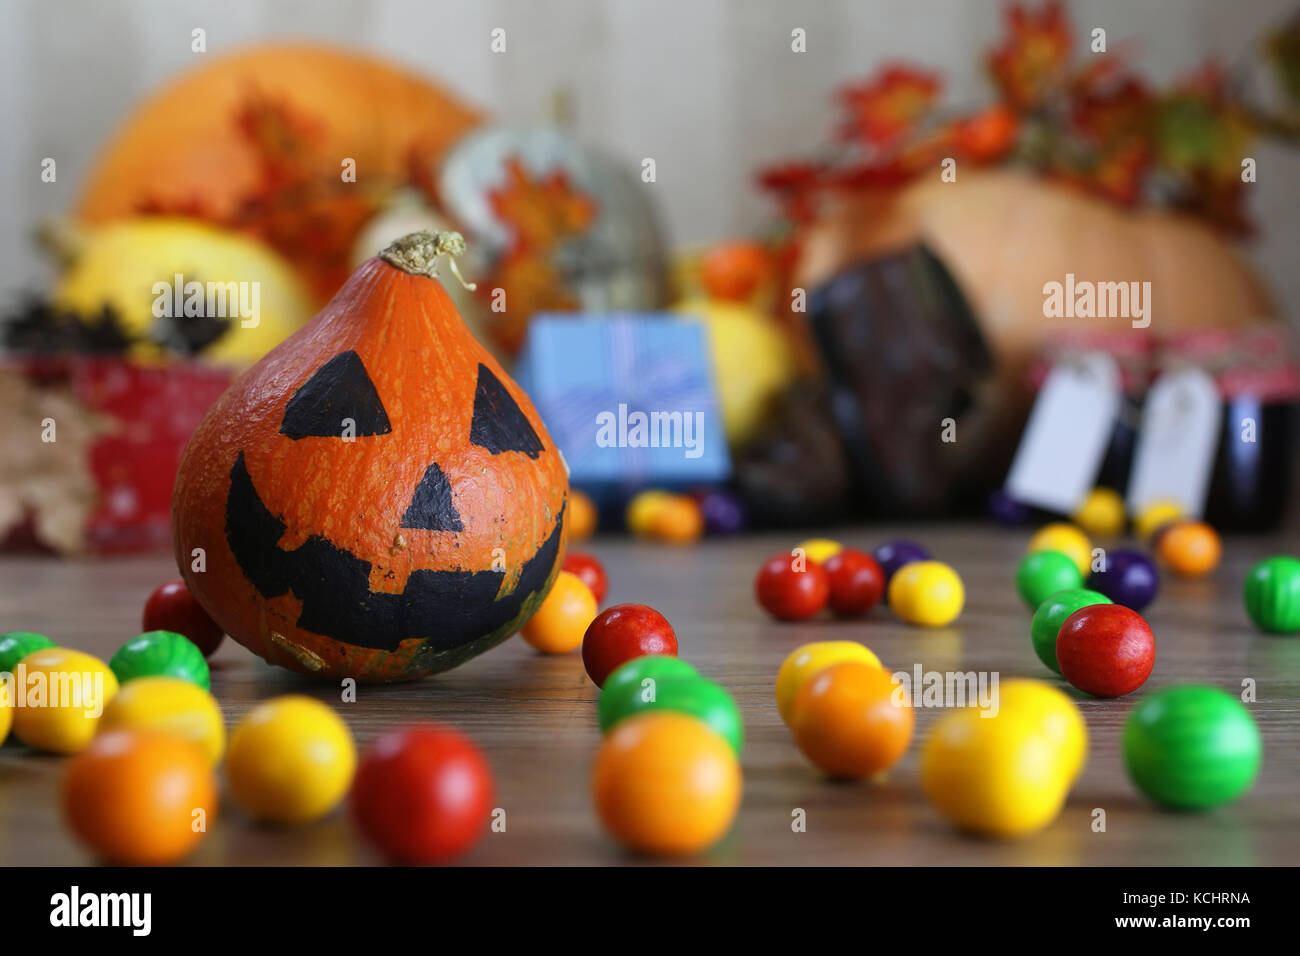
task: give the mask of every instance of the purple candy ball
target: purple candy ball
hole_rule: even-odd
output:
[[[1118,604],[1139,612],[1153,600],[1157,592],[1159,580],[1155,565],[1144,553],[1130,549],[1119,549],[1107,552],[1104,562],[1104,570],[1092,572],[1087,586],[1105,595]]]
[[[747,526],[747,510],[742,500],[732,492],[722,489],[710,489],[699,493],[696,497],[705,523],[707,534],[726,535],[738,533]]]
[[[1002,490],[997,490],[990,494],[988,502],[988,510],[991,517],[1000,524],[1013,526],[1023,524],[1028,520],[1029,514],[1028,508]]]
[[[929,560],[931,556],[925,548],[909,540],[898,539],[884,543],[875,549],[873,555],[884,571],[886,588],[896,571],[904,565],[917,561]]]

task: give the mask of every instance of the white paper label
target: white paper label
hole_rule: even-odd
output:
[[[1053,368],[1038,394],[1006,482],[1005,492],[1018,502],[1066,514],[1072,514],[1095,484],[1118,415],[1120,400],[1118,372],[1113,359],[1105,353],[1093,352]]]
[[[1144,409],[1127,496],[1130,513],[1135,515],[1153,502],[1167,500],[1178,503],[1186,516],[1199,517],[1203,511],[1218,442],[1222,413],[1222,403],[1213,379],[1200,368],[1188,368],[1163,375],[1149,391]]]

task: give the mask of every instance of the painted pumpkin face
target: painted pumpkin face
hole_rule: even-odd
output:
[[[182,461],[173,504],[178,562],[193,593],[230,635],[273,662],[323,676],[394,681],[452,667],[509,636],[527,620],[548,591],[561,557],[567,479],[562,459],[524,394],[465,329],[441,283],[372,258],[320,314],[235,382],[200,425]],[[207,571],[190,569],[194,547],[205,548]]]

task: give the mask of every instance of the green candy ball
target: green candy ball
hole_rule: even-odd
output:
[[[1071,589],[1083,589],[1084,581],[1077,565],[1066,555],[1057,551],[1044,550],[1027,554],[1018,567],[1016,574],[1016,587],[1022,599],[1031,611],[1036,609],[1050,596],[1060,591]]]
[[[109,667],[122,684],[136,678],[152,676],[168,676],[190,681],[206,690],[210,690],[210,676],[208,664],[199,648],[183,635],[171,631],[157,630],[144,633],[121,646],[109,660]]]
[[[640,689],[644,680],[650,678],[657,680],[671,677],[675,678],[698,677],[698,672],[690,663],[675,656],[667,655],[644,655],[632,659],[619,666],[607,677],[602,689],[601,700],[605,698],[605,692],[622,687],[634,687]],[[602,733],[606,726],[602,723]]]
[[[13,631],[0,636],[0,672],[13,673],[18,663],[29,654],[42,649],[56,646],[49,638],[39,633],[22,631]]]
[[[1200,685],[1177,685],[1150,696],[1131,711],[1124,729],[1122,745],[1127,772],[1139,790],[1154,802],[1175,809],[1203,809],[1230,802],[1250,789],[1260,768],[1262,747],[1259,731],[1251,714],[1238,699],[1216,688]]]
[[[1100,604],[1113,604],[1112,600],[1099,592],[1086,589],[1079,588],[1064,590],[1051,595],[1038,606],[1031,621],[1031,638],[1034,650],[1042,662],[1059,675],[1061,671],[1056,655],[1056,641],[1061,627],[1066,619],[1076,611],[1084,607]]]
[[[730,694],[722,687],[714,682],[698,676],[665,676],[652,679],[655,683],[646,686],[624,683],[612,690],[608,685],[602,690],[598,711],[601,730],[606,733],[621,720],[649,710],[664,709],[685,713],[698,718],[725,738],[738,756],[743,750],[743,722],[738,708]]]
[[[1254,624],[1264,631],[1277,634],[1292,634],[1300,632],[1300,559],[1288,556],[1274,556],[1265,559],[1254,566],[1246,577],[1243,592],[1245,607]]]

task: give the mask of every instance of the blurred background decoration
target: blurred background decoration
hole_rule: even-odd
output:
[[[1001,484],[1044,369],[1093,349],[1120,361],[1126,404],[1101,476],[1122,487],[1146,390],[1161,369],[1190,364],[1210,370],[1228,408],[1256,407],[1266,438],[1248,477],[1224,445],[1210,504],[1230,527],[1277,520],[1300,390],[1289,324],[1300,311],[1300,216],[1300,15],[1284,0],[1238,8],[1197,0],[1179,8],[1111,2],[827,4],[794,11],[776,0],[609,5],[570,0],[539,7],[491,2],[315,4],[305,11],[234,2],[168,7],[139,0],[111,13],[87,3],[67,31],[36,2],[15,9],[33,43],[11,50],[10,69],[37,62],[28,81],[7,83],[0,103],[21,147],[4,159],[11,214],[4,236],[0,432],[16,448],[33,413],[70,423],[57,442],[9,455],[0,467],[0,540],[68,552],[153,547],[164,541],[171,477],[188,432],[231,377],[311,316],[362,260],[413,229],[460,229],[469,241],[464,269],[478,290],[446,285],[474,334],[548,393],[573,461],[588,461],[578,420],[620,401],[709,408],[725,438],[697,467],[662,469],[663,455],[623,448],[593,490],[609,510],[656,481],[764,525],[972,513]],[[1096,281],[1150,280],[1156,317],[1151,329],[1043,318],[1043,284],[1072,274]],[[226,315],[156,316],[152,287],[177,275],[194,282],[258,282],[262,322],[248,330]],[[573,355],[615,355],[624,383],[568,366]],[[684,341],[680,376],[661,374],[653,342]],[[46,156],[58,159],[57,181],[28,185]],[[714,395],[700,396],[698,349],[705,349]],[[811,53],[789,52],[791,28],[805,28]],[[951,418],[961,440],[937,442],[938,423]],[[644,323],[679,324],[692,332],[660,336]],[[191,51],[193,28],[204,27],[209,53]],[[1243,182],[1243,157],[1257,159],[1258,183]],[[956,159],[956,183],[940,181],[942,160]],[[495,28],[505,29],[507,53],[488,47]],[[1105,27],[1108,53],[1092,51],[1096,26]],[[552,328],[534,340],[532,318],[545,314]]]

